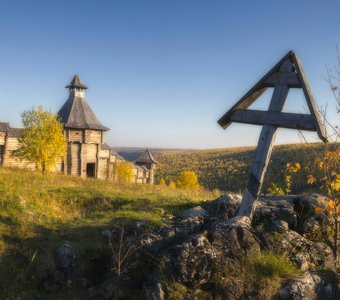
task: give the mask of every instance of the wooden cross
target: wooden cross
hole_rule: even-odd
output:
[[[281,127],[301,130],[316,131],[319,137],[322,141],[327,142],[327,135],[314,99],[300,61],[296,54],[291,50],[263,77],[221,118],[217,121],[225,130],[232,122],[263,125],[256,151],[254,160],[251,166],[251,171],[238,214],[240,216],[247,216],[252,219],[270,158],[276,134],[277,127]],[[299,114],[282,112],[288,93],[290,88],[302,88],[308,107],[310,111],[310,115],[306,114]],[[274,89],[268,111],[251,110],[247,108],[270,87]]]

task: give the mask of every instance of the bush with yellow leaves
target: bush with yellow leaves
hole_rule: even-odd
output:
[[[291,162],[287,164],[285,171],[284,182],[284,186],[280,186],[274,183],[271,183],[271,184],[267,191],[269,195],[283,195],[288,194],[291,192],[292,178],[293,174],[298,172],[301,168],[301,167],[300,163],[296,162]]]

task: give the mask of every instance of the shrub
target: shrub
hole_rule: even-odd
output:
[[[192,190],[199,189],[199,187],[198,178],[196,173],[192,171],[183,171],[179,176],[177,180],[177,186],[182,189]]]
[[[162,177],[159,181],[159,185],[164,186],[166,185],[165,179]]]
[[[170,181],[169,184],[169,188],[174,189],[176,188],[176,184],[172,181]]]
[[[119,182],[126,182],[124,183],[132,182],[134,175],[131,165],[127,162],[117,162],[115,166],[115,179]]]
[[[22,121],[25,128],[23,133],[19,140],[21,147],[16,151],[15,155],[21,159],[25,159],[36,164],[37,167],[43,174],[48,171],[65,155],[66,149],[66,140],[63,133],[63,126],[60,122],[57,114],[54,114],[47,110],[45,110],[41,107],[36,108],[38,109],[33,108],[24,112],[22,115]]]

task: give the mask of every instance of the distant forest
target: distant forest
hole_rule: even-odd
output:
[[[254,152],[255,148],[249,147],[244,148],[235,148],[204,150],[172,152],[163,151],[157,153],[156,158],[160,164],[156,172],[156,183],[163,177],[168,184],[171,180],[176,181],[177,176],[183,171],[194,171],[198,175],[200,184],[209,190],[218,189],[225,191],[241,192],[244,188],[247,182],[250,165]],[[279,186],[284,186],[285,174],[287,163],[292,162],[299,162],[301,166],[301,170],[292,176],[292,182],[291,193],[300,193],[313,191],[317,191],[316,187],[307,184],[307,177],[316,166],[315,161],[321,154],[325,147],[320,143],[307,145],[299,144],[281,145],[275,146],[271,158],[262,191],[265,193],[273,182]],[[340,146],[333,144],[328,147],[333,147]]]

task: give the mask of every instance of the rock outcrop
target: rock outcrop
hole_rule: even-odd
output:
[[[248,217],[236,217],[241,200],[239,195],[225,194],[214,201],[204,202],[199,206],[187,210],[165,227],[145,233],[146,223],[138,222],[124,233],[124,247],[135,247],[133,253],[126,261],[129,271],[121,275],[120,280],[125,287],[130,285],[140,290],[141,299],[153,300],[174,299],[305,299],[340,299],[337,287],[338,283],[332,251],[327,243],[331,242],[331,237],[325,235],[322,243],[315,232],[322,233],[323,228],[332,224],[326,214],[315,215],[315,207],[325,207],[327,199],[318,195],[274,197],[263,197],[259,203],[252,222]],[[277,265],[261,265],[263,270],[252,269],[251,262],[264,253],[273,253],[279,260],[281,256],[292,266],[289,274],[271,277],[265,272],[276,272]],[[61,276],[65,281],[73,273],[78,257],[77,252],[63,245],[57,253],[63,253],[56,256],[56,265]],[[106,281],[89,288],[89,297],[93,299],[111,299],[119,287],[115,280],[116,276],[111,265]],[[115,231],[105,230],[102,235],[113,243],[117,242]],[[258,276],[264,276],[264,280]]]

